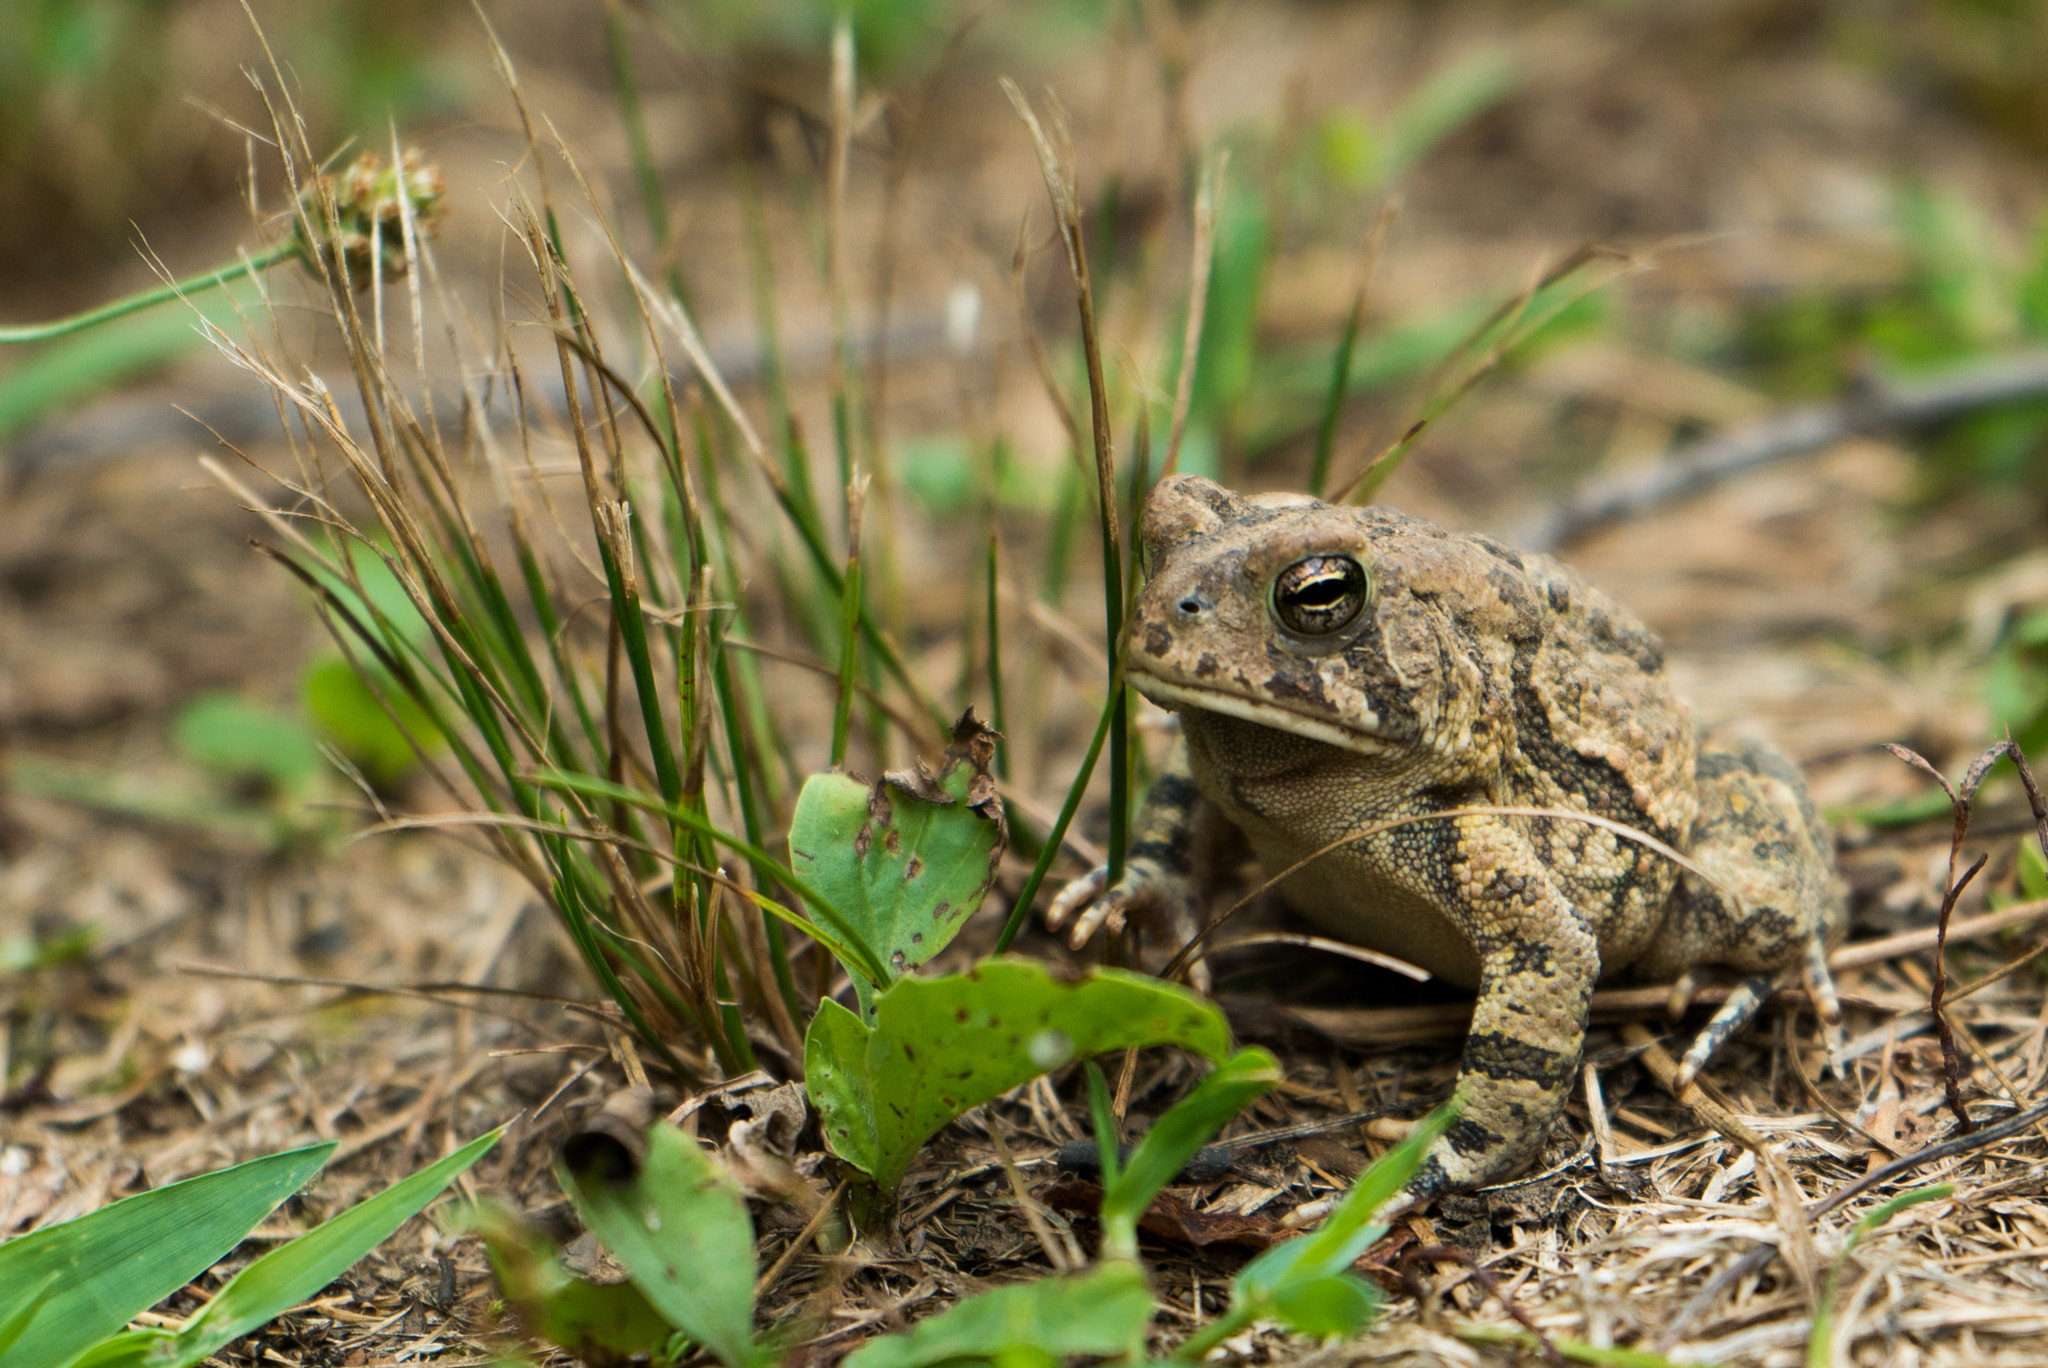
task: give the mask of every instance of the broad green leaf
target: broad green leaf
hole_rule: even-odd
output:
[[[181,708],[171,724],[174,743],[191,759],[213,771],[233,776],[252,775],[285,792],[300,790],[314,782],[324,764],[314,737],[302,722],[228,692],[201,695]]]
[[[47,1274],[27,1292],[13,1312],[0,1319],[0,1361],[21,1337],[38,1310],[39,1304],[57,1280],[57,1274],[53,1272]]]
[[[1229,1049],[1228,1027],[1217,1008],[1189,990],[1143,975],[1100,967],[1067,981],[1039,962],[998,957],[961,975],[899,980],[876,998],[876,1023],[870,1029],[843,1011],[820,1010],[806,1039],[806,1074],[829,1148],[868,1175],[886,1192],[893,1192],[920,1147],[946,1123],[970,1109],[1068,1061],[1120,1048],[1174,1043],[1216,1061]]]
[[[621,1182],[596,1171],[563,1172],[564,1185],[589,1229],[620,1261],[652,1307],[731,1368],[748,1368],[763,1358],[753,1341],[754,1232],[738,1187],[698,1148],[696,1141],[664,1122],[649,1128],[647,1152],[636,1173]]]
[[[946,946],[982,902],[995,877],[1006,842],[1003,809],[990,771],[996,735],[968,714],[959,722],[942,768],[935,774],[921,762],[913,770],[892,772],[871,787],[842,774],[814,774],[803,788],[790,827],[791,868],[830,901],[895,972],[925,963]]]
[[[1135,1351],[1153,1312],[1152,1295],[1142,1272],[1135,1264],[1115,1261],[1074,1276],[1049,1278],[1003,1287],[971,1297],[901,1333],[872,1340],[846,1359],[845,1368],[930,1368],[938,1364],[1055,1362],[1073,1356],[1108,1357]]]
[[[51,1368],[66,1363],[190,1281],[232,1250],[259,1222],[314,1175],[336,1148],[326,1143],[269,1156],[129,1197],[74,1220],[43,1228],[0,1245],[0,1323],[11,1323],[26,1306],[35,1311],[4,1358],[8,1368]],[[54,1291],[42,1291],[45,1279],[56,1278]]]
[[[1362,1328],[1378,1309],[1378,1295],[1372,1287],[1351,1274],[1338,1274],[1325,1277],[1302,1279],[1286,1283],[1276,1293],[1270,1306],[1276,1317],[1297,1333],[1318,1338],[1351,1334]]]
[[[307,712],[323,734],[376,783],[390,782],[411,769],[417,758],[410,742],[348,659],[334,652],[316,658],[301,675],[300,695]],[[377,670],[379,688],[412,735],[424,745],[438,748],[441,739],[429,715],[396,682]]]
[[[67,1368],[132,1368],[152,1362],[149,1355],[161,1345],[164,1353],[171,1352],[178,1336],[172,1331],[156,1328],[143,1328],[123,1332],[101,1342],[70,1363]]]
[[[1106,1227],[1113,1222],[1135,1222],[1149,1206],[1154,1197],[1231,1117],[1283,1080],[1283,1071],[1271,1055],[1262,1049],[1250,1048],[1234,1054],[1156,1121],[1129,1156],[1103,1194],[1102,1215]]]
[[[600,1285],[576,1278],[562,1265],[554,1244],[511,1211],[496,1203],[477,1203],[459,1223],[480,1233],[501,1289],[531,1332],[579,1357],[625,1357],[644,1352],[662,1363],[664,1348],[676,1334],[632,1281]]]
[[[818,1113],[822,1134],[832,1152],[866,1173],[875,1174],[881,1163],[866,1062],[871,1029],[853,1012],[832,999],[822,999],[805,1036],[805,1088],[810,1101]]]
[[[189,1368],[313,1295],[342,1274],[434,1199],[444,1188],[498,1142],[504,1127],[483,1135],[452,1154],[255,1260],[227,1283],[216,1296],[173,1337],[133,1338],[132,1349],[91,1360],[100,1368]]]

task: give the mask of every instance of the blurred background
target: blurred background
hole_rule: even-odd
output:
[[[987,703],[981,556],[998,529],[1011,780],[1026,800],[1056,808],[1102,703],[1101,597],[1090,490],[1053,391],[1087,422],[1071,282],[1030,141],[997,82],[1006,75],[1071,127],[1126,475],[1147,431],[1156,475],[1178,381],[1200,185],[1214,182],[1213,253],[1180,465],[1252,489],[1340,488],[1429,416],[1375,496],[1446,525],[1555,549],[1664,634],[1681,687],[1705,720],[1766,731],[1801,761],[1848,844],[1844,867],[1873,926],[1926,910],[1940,843],[1870,839],[1927,815],[1923,782],[1873,745],[1903,740],[1952,772],[2007,728],[2040,759],[2048,719],[2048,7],[2030,0],[1304,0],[1240,5],[1159,0],[863,0],[852,7],[858,79],[833,308],[830,5],[823,0],[252,0],[260,33],[232,0],[12,0],[0,5],[0,325],[54,318],[252,253],[285,233],[288,203],[254,71],[293,98],[313,146],[337,158],[417,147],[446,182],[430,288],[486,355],[550,346],[509,204],[551,175],[566,249],[602,319],[628,318],[600,215],[644,272],[687,300],[719,365],[781,444],[785,394],[821,489],[836,489],[830,376],[842,323],[882,601],[935,696]],[[529,903],[510,875],[445,837],[346,844],[368,805],[321,750],[353,764],[378,802],[432,805],[404,747],[286,576],[247,549],[260,522],[195,459],[209,453],[273,498],[235,454],[282,459],[277,404],[174,304],[72,338],[0,350],[0,1090],[75,1099],[181,1070],[179,1042],[217,1038],[246,1075],[278,1048],[239,986],[156,976],[174,954],[269,968],[540,981],[562,963],[554,940],[511,935]],[[309,285],[289,266],[194,306],[292,340],[297,360],[347,390],[346,357],[308,318]],[[803,768],[823,766],[833,681],[768,661],[762,678]],[[835,604],[806,616],[774,583],[769,556],[748,592],[765,643],[828,657]],[[491,50],[495,32],[542,133],[574,157],[536,162]],[[1984,884],[2048,889],[2015,838]],[[1707,479],[1666,478],[1709,467],[1734,433],[1755,459]],[[1587,489],[1653,491],[1590,516]],[[461,392],[453,346],[421,383]],[[1099,792],[1081,824],[1100,838]]]

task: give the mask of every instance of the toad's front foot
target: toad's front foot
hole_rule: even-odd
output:
[[[1069,945],[1079,950],[1106,927],[1111,936],[1120,935],[1128,924],[1144,926],[1176,948],[1187,943],[1200,930],[1201,891],[1191,879],[1174,873],[1145,855],[1133,854],[1120,881],[1110,887],[1107,867],[1099,867],[1068,884],[1056,897],[1044,917],[1047,929],[1057,932],[1070,926]],[[1198,960],[1192,968],[1189,981],[1200,991],[1207,992],[1209,981],[1206,965]]]

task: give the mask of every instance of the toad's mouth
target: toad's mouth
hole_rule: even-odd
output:
[[[1357,716],[1342,721],[1270,698],[1251,696],[1219,687],[1213,683],[1195,684],[1161,678],[1132,661],[1127,667],[1127,680],[1145,697],[1169,710],[1196,709],[1221,714],[1362,754],[1382,755],[1390,748],[1378,732],[1380,717],[1372,710],[1361,710]]]

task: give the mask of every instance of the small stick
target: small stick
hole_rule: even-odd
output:
[[[1794,1015],[1788,1014],[1781,1018],[1782,1036],[1782,1047],[1792,1064],[1793,1070],[1807,1096],[1841,1126],[1860,1135],[1874,1146],[1895,1158],[1900,1157],[1902,1153],[1896,1146],[1856,1122],[1837,1107],[1822,1094],[1805,1068],[1793,1035]]]
[[[772,1288],[793,1261],[812,1241],[828,1216],[836,1209],[849,1183],[842,1179],[827,1199],[813,1214],[789,1246],[757,1281],[753,1293],[756,1302]]]
[[[1808,1220],[1814,1220],[1868,1190],[1920,1167],[1993,1145],[2048,1118],[2048,1101],[2043,1101],[1996,1123],[1983,1125],[1966,1135],[1931,1145],[1873,1171],[1809,1206],[1807,1212]]]
[[[1597,1147],[1597,1163],[1603,1179],[1607,1179],[1616,1156],[1612,1128],[1604,1102],[1596,1064],[1588,1060],[1582,1068],[1582,1084],[1588,1112]]]
[[[1040,1203],[1031,1196],[1020,1170],[1008,1147],[999,1121],[991,1110],[983,1108],[983,1120],[1015,1199],[1029,1227],[1054,1270],[1060,1274],[1070,1271],[1070,1262],[1044,1218],[1044,1211]]]
[[[1565,1360],[1551,1339],[1501,1286],[1496,1278],[1465,1251],[1454,1246],[1438,1244],[1410,1247],[1401,1257],[1401,1277],[1404,1284],[1419,1303],[1425,1294],[1413,1272],[1414,1265],[1423,1262],[1450,1262],[1462,1266],[1483,1291],[1497,1301],[1518,1324],[1538,1342],[1548,1362],[1561,1368]]]

